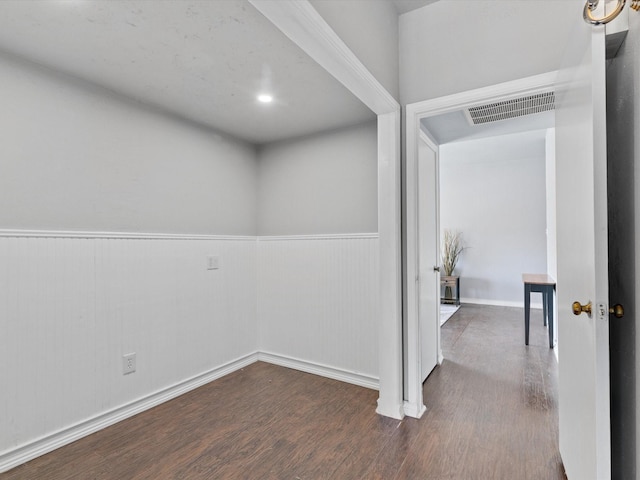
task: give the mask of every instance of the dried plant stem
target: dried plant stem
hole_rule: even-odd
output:
[[[459,259],[460,255],[464,249],[462,245],[462,237],[460,232],[447,229],[445,228],[443,237],[442,254],[442,266],[444,275],[449,276],[453,275],[453,273]]]

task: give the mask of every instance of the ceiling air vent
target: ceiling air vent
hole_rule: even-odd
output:
[[[549,111],[554,109],[554,92],[545,92],[539,94],[483,105],[466,109],[465,113],[470,123],[474,125],[483,124],[513,118]]]

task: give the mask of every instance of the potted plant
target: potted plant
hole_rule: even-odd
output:
[[[445,294],[444,299],[446,303],[453,303],[452,292],[452,284],[458,286],[457,280],[454,276],[454,271],[464,247],[462,241],[462,236],[461,232],[448,229],[445,229],[443,234],[442,255],[442,268],[444,277],[454,277],[449,279],[445,279]]]

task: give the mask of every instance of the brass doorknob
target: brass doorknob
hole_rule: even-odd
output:
[[[584,312],[590,317],[592,312],[592,304],[593,303],[589,302],[585,305],[581,305],[580,302],[576,301],[572,303],[572,310],[574,314],[575,315],[579,315]]]
[[[612,307],[609,308],[609,313],[614,315],[617,318],[622,318],[624,315],[624,309],[622,305],[618,304],[617,304]]]

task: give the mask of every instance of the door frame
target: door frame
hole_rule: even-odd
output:
[[[407,345],[412,344],[412,348],[404,348],[405,374],[404,378],[405,386],[405,395],[404,410],[406,415],[416,418],[420,418],[426,410],[424,404],[410,404],[406,399],[415,398],[417,394],[416,389],[422,389],[423,376],[422,351],[422,344],[424,323],[421,319],[420,296],[421,289],[426,287],[420,272],[420,259],[421,255],[420,226],[420,170],[421,161],[420,154],[420,142],[424,142],[435,154],[436,172],[435,186],[436,190],[436,208],[439,212],[439,202],[440,197],[439,186],[439,145],[430,134],[420,129],[417,136],[416,145],[416,167],[414,176],[406,179],[405,190],[415,192],[416,198],[416,207],[413,211],[412,224],[416,227],[415,237],[406,236],[406,242],[410,249],[415,249],[416,257],[416,262],[407,262],[405,273],[406,280],[408,285],[410,279],[414,279],[411,290],[405,287],[404,309],[408,318],[416,317],[417,323],[416,336],[409,336],[409,331],[405,330],[406,335],[404,339]],[[437,365],[442,364],[442,352],[440,344],[440,329],[431,324],[436,334]],[[409,364],[417,362],[418,379],[411,378],[409,372],[413,373],[409,368]],[[433,293],[439,304],[439,284],[435,284],[438,291]],[[439,214],[438,212],[436,222],[437,238],[439,234]],[[416,358],[410,357],[410,352],[415,352]],[[407,220],[410,215],[407,208]],[[438,260],[434,267],[440,264]]]
[[[421,374],[421,360],[420,329],[418,305],[419,293],[419,284],[415,281],[418,267],[418,190],[417,173],[419,157],[418,152],[419,137],[424,131],[420,126],[420,121],[424,118],[438,115],[482,104],[503,101],[525,95],[535,95],[555,86],[557,75],[556,71],[517,80],[415,103],[407,105],[405,118],[406,140],[405,148],[406,156],[404,177],[405,187],[405,262],[404,276],[405,294],[404,298],[405,304],[403,323],[405,333],[404,340],[405,362],[405,387],[404,414],[419,419],[426,410],[423,400]],[[439,317],[433,320],[439,323]]]
[[[440,267],[441,259],[441,255],[440,234],[441,230],[440,221],[440,153],[438,143],[433,139],[431,135],[421,129],[419,133],[419,140],[423,141],[435,154],[435,203],[436,217],[435,222],[437,235],[435,239],[436,243],[437,260],[433,267]],[[434,312],[437,320],[436,325],[431,325],[431,329],[436,332],[436,366],[442,364],[443,358],[441,345],[440,324],[440,306],[441,296],[440,279],[441,273],[439,269],[434,273],[436,276],[436,285],[434,295],[436,302],[434,306]],[[418,262],[420,261],[421,243],[418,243],[417,248],[418,258]],[[420,364],[421,378],[422,382],[426,381]],[[418,271],[419,282],[421,289],[423,285],[419,272]],[[418,197],[420,199],[420,188],[417,189]],[[421,175],[417,175],[416,180],[420,179]],[[418,155],[418,170],[420,159]],[[417,221],[422,217],[418,216]],[[422,361],[422,354],[420,358]]]

